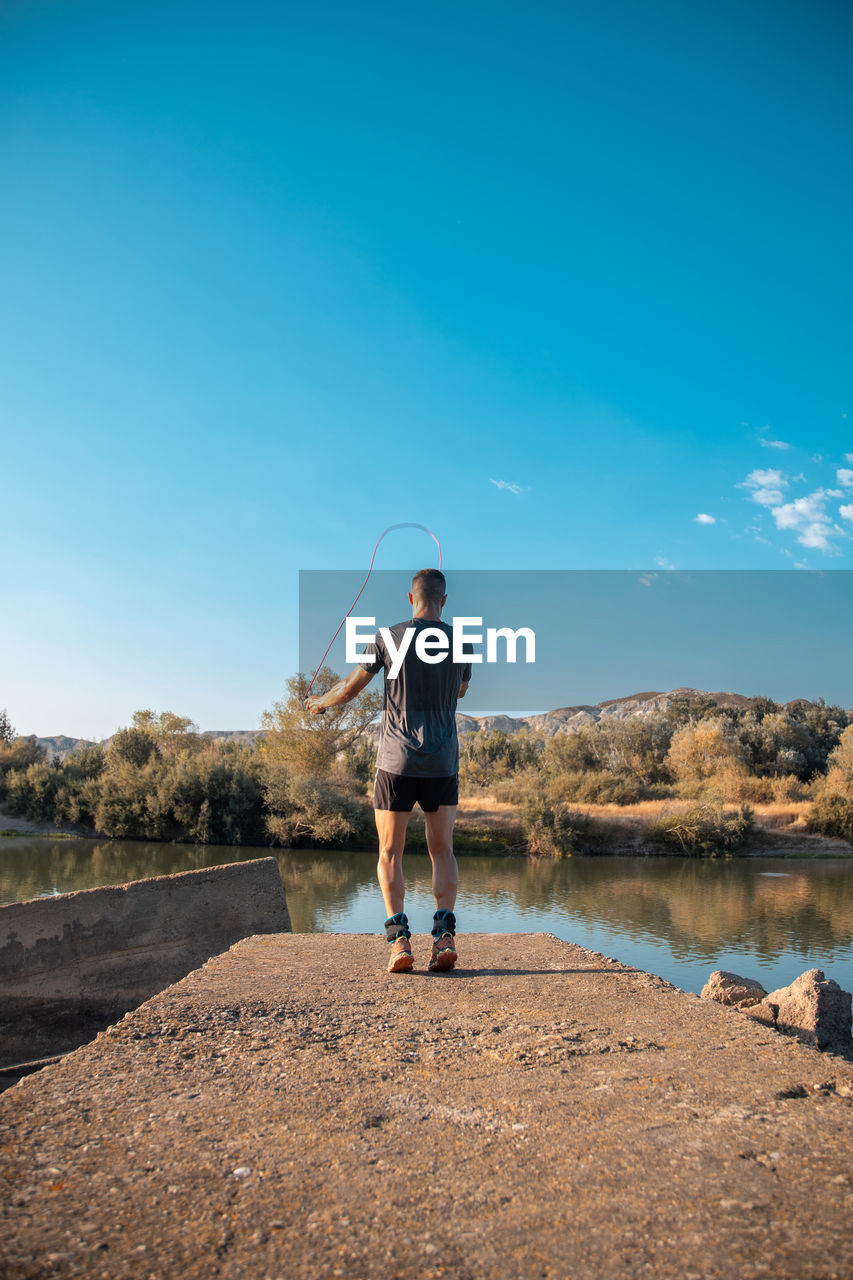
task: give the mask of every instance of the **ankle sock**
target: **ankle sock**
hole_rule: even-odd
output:
[[[402,912],[389,917],[385,922],[384,926],[387,940],[389,944],[394,942],[399,937],[410,938],[411,934],[408,923],[407,916]]]
[[[434,913],[433,920],[433,926],[431,932],[433,937],[438,938],[445,932],[455,936],[456,928],[456,919],[453,911],[443,910],[439,910]]]

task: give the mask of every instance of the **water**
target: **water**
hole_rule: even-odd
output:
[[[710,861],[675,858],[578,858],[560,861],[476,857],[460,858],[460,893],[457,907],[462,958],[476,950],[475,932],[545,931],[662,976],[685,990],[699,992],[712,968],[724,968],[759,979],[769,990],[787,984],[807,968],[819,967],[848,990],[853,990],[853,859],[787,860],[770,858]],[[0,840],[0,903],[270,855],[270,850],[77,840],[28,839]],[[375,853],[340,851],[277,851],[295,932],[376,932],[385,914],[375,880]],[[433,908],[426,855],[406,855],[407,910],[415,932],[427,932]]]

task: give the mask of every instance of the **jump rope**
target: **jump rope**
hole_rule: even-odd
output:
[[[303,696],[303,700],[307,698],[327,656],[345,623],[352,612],[366,587],[372,572],[378,548],[386,535],[394,531],[407,528],[419,529],[432,538],[438,549],[439,562],[438,567],[440,572],[442,565],[442,555],[440,542],[436,535],[424,525],[414,522],[404,522],[390,526],[381,534],[374,547],[367,574],[352,604],[341,620],[320,661]]]

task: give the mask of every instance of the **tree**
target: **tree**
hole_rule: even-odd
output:
[[[674,734],[665,764],[679,781],[710,778],[725,768],[736,768],[745,772],[745,754],[742,746],[727,723],[716,718],[686,724]]]
[[[169,711],[164,711],[159,714],[150,709],[143,709],[135,712],[132,718],[132,727],[150,734],[160,750],[165,755],[177,755],[180,751],[197,749],[202,745],[197,725],[191,718],[178,715]]]
[[[5,708],[0,710],[0,744],[10,745],[16,736],[16,732],[12,725]]]
[[[828,835],[838,837],[853,843],[853,724],[841,734],[839,743],[829,756],[826,776],[817,783],[815,799],[808,821],[809,829]]]
[[[134,724],[133,727],[121,729],[113,736],[108,749],[107,762],[110,767],[127,763],[139,768],[144,767],[153,756],[160,757],[160,750],[153,733],[147,729]]]
[[[303,706],[308,682],[301,672],[287,681],[287,697],[274,703],[272,709],[263,713],[261,723],[266,732],[260,749],[266,766],[284,766],[287,770],[306,778],[327,778],[331,773],[338,755],[351,750],[365,735],[368,726],[381,710],[382,698],[378,692],[365,691],[351,702],[330,709],[320,716],[310,715]],[[325,666],[318,674],[314,684],[316,692],[325,693],[340,679],[337,675]]]

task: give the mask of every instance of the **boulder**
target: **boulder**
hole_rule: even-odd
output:
[[[715,1001],[724,1005],[745,1008],[757,1005],[767,997],[767,992],[759,982],[727,971],[715,971],[710,974],[708,981],[701,992],[701,998]]]
[[[772,992],[758,1004],[747,1009],[749,1015],[820,1049],[849,1054],[853,1046],[851,1035],[851,993],[844,991],[833,979],[826,979],[823,970],[813,969],[804,973],[789,986]]]

